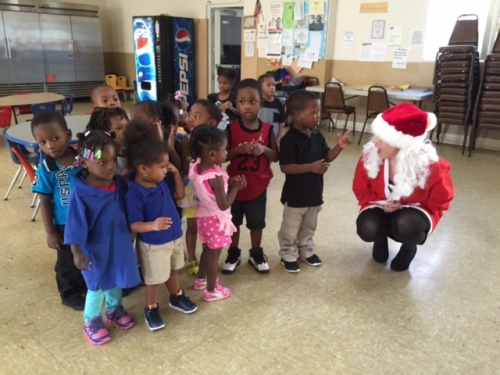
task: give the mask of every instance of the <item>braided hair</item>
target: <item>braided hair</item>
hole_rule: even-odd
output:
[[[149,166],[153,164],[160,163],[165,154],[168,154],[168,149],[167,144],[160,139],[155,128],[145,121],[137,120],[132,120],[125,129],[124,135],[127,146],[125,150],[125,157],[130,167],[136,169],[141,165]]]
[[[110,132],[111,128],[111,118],[119,118],[120,120],[124,118],[129,122],[129,118],[125,110],[120,107],[115,107],[113,108],[97,108],[93,111],[88,124],[87,125],[87,130],[98,130],[106,132]]]
[[[102,154],[102,152],[105,147],[109,145],[115,147],[114,136],[110,134],[103,131],[97,130],[93,130],[77,134],[78,142],[78,154],[81,159],[90,159],[99,158],[99,150]]]
[[[193,160],[200,158],[205,150],[208,149],[208,151],[220,149],[223,145],[226,138],[225,133],[217,128],[213,127],[209,125],[205,124],[206,125],[201,125],[195,128],[191,134],[189,142],[189,146],[191,154]]]

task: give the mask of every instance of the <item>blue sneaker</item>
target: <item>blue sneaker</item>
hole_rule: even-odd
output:
[[[175,295],[171,295],[170,298],[169,307],[185,314],[189,314],[193,313],[197,310],[197,306],[185,295],[183,291],[182,290],[182,294],[179,296]]]
[[[162,318],[160,310],[158,303],[157,306],[153,308],[145,307],[145,320],[149,329],[153,331],[161,329],[165,327],[165,325]]]

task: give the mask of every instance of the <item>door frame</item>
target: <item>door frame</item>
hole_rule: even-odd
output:
[[[238,8],[243,10],[243,16],[244,14],[244,4],[241,2],[235,2],[231,3],[226,3],[210,5],[207,5],[208,31],[208,82],[208,90],[209,94],[216,92],[216,88],[212,87],[215,80],[215,71],[211,68],[214,61],[214,46],[212,41],[213,37],[214,29],[214,21],[213,12],[217,9],[223,9]]]

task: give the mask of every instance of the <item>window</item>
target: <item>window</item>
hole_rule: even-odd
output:
[[[428,0],[428,7],[426,31],[423,54],[424,61],[434,61],[439,48],[447,45],[457,19],[461,14],[476,14],[479,19],[479,41],[478,48],[483,59],[490,51],[490,46],[492,46],[496,37],[496,23],[498,10],[499,0]]]

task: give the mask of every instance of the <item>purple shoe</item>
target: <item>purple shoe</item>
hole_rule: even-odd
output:
[[[119,328],[123,330],[127,330],[131,328],[136,324],[132,316],[125,310],[123,306],[119,305],[112,312],[106,312],[106,320],[110,323],[114,324]]]
[[[84,324],[84,333],[93,345],[102,345],[110,341],[111,339],[109,332],[107,330],[101,317],[95,317],[88,323]]]

